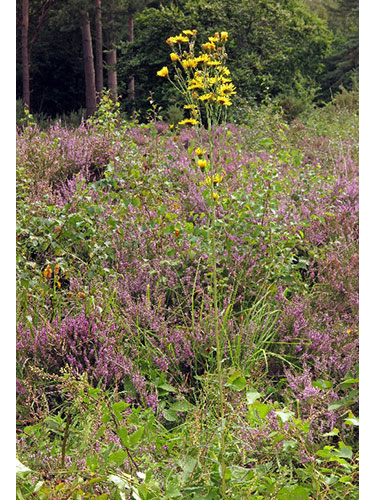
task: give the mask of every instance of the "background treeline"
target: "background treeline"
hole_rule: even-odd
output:
[[[156,76],[156,71],[169,62],[169,48],[165,42],[167,37],[177,34],[184,29],[198,29],[198,43],[214,32],[224,30],[229,31],[228,60],[234,83],[238,87],[237,106],[233,106],[233,113],[242,102],[255,103],[272,98],[282,106],[287,117],[292,119],[313,102],[318,103],[328,102],[340,88],[355,90],[358,84],[358,0],[211,0],[163,1],[141,0],[17,0],[17,96],[19,105],[26,104],[33,113],[54,117],[74,113],[92,115],[103,87],[110,89],[114,98],[121,96],[122,111],[130,116],[135,110],[144,120],[150,107],[150,94],[161,109],[163,117],[173,121],[179,114],[178,100],[170,86],[163,85],[163,80]]]

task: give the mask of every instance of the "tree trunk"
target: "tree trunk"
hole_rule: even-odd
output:
[[[108,80],[108,87],[110,91],[112,100],[117,101],[117,72],[116,68],[117,58],[117,52],[115,47],[114,47],[112,42],[108,42],[108,49],[106,55],[106,59],[108,67],[108,74],[107,72]]]
[[[134,42],[134,14],[135,13],[131,12],[128,15],[128,25],[129,41],[130,43]],[[135,83],[134,76],[132,75],[130,76],[129,85],[129,96],[132,102],[133,110],[135,107]]]
[[[96,98],[95,75],[94,63],[90,25],[90,20],[88,12],[83,14],[81,27],[82,37],[83,52],[84,64],[85,84],[86,106],[86,117],[90,116],[95,113],[96,107]]]
[[[96,34],[95,53],[96,69],[95,67],[96,83],[96,90],[99,94],[99,100],[101,94],[103,90],[103,45],[102,22],[102,9],[101,0],[96,0],[95,23]]]
[[[21,28],[22,50],[22,64],[23,86],[23,101],[26,108],[30,109],[30,81],[28,45],[29,14],[29,0],[22,0],[22,23]]]

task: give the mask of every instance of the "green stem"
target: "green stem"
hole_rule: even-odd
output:
[[[61,466],[64,470],[65,465],[66,447],[68,438],[69,430],[71,424],[72,418],[70,413],[68,413],[66,421],[66,423],[63,436],[62,447],[61,462]]]
[[[220,453],[221,463],[222,485],[222,498],[226,497],[226,487],[225,474],[226,470],[225,457],[225,414],[224,399],[223,382],[222,359],[222,353],[221,338],[219,326],[218,298],[217,263],[216,234],[216,210],[215,201],[213,197],[214,189],[212,180],[214,175],[213,155],[212,132],[212,125],[211,118],[209,114],[207,105],[208,130],[209,136],[209,160],[211,183],[210,181],[211,203],[211,216],[210,233],[211,247],[212,269],[213,302],[214,314],[214,323],[216,344],[217,366],[220,403],[220,429],[221,440]]]

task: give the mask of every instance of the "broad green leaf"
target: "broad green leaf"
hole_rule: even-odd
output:
[[[168,392],[177,392],[175,388],[172,386],[166,383],[164,383],[162,384],[157,386],[158,389],[160,389],[164,390]]]
[[[347,418],[344,422],[344,424],[348,425],[359,426],[359,422],[358,418],[354,417],[350,418]]]
[[[255,409],[261,419],[265,418],[270,411],[272,410],[272,406],[262,403],[260,403],[255,406]]]
[[[295,448],[297,443],[296,442],[295,440],[287,440],[283,442],[282,445],[283,450],[286,451],[290,449],[294,449]]]
[[[139,427],[136,431],[129,436],[129,440],[131,448],[134,448],[143,436],[144,432],[144,427]]]
[[[170,410],[164,410],[163,413],[164,418],[168,421],[174,422],[178,420],[176,411]]]
[[[337,436],[339,433],[339,429],[335,428],[330,432],[325,433],[321,436],[326,437],[333,436]]]
[[[192,405],[190,403],[185,400],[181,400],[174,403],[169,407],[169,410],[171,410],[179,412],[186,412],[192,409]]]
[[[280,418],[283,423],[289,422],[290,418],[294,416],[294,413],[289,410],[285,409],[283,410],[277,410],[275,411],[276,415]]]
[[[117,466],[121,466],[124,462],[127,457],[127,455],[126,451],[122,450],[117,450],[109,455],[108,460],[113,463],[117,465]]]
[[[334,455],[341,458],[346,458],[351,459],[353,454],[352,451],[351,447],[347,446],[345,446],[341,441],[339,445],[339,450],[335,450],[331,453]]]
[[[246,393],[246,398],[248,406],[249,405],[253,404],[255,401],[261,397],[261,394],[254,389],[250,388]]]
[[[117,402],[112,405],[112,409],[115,415],[120,422],[122,419],[121,413],[127,408],[129,407],[129,404],[122,401],[118,402]]]
[[[16,458],[16,475],[20,475],[31,472],[31,469],[30,469],[26,466],[23,464]]]
[[[237,391],[242,391],[246,386],[246,380],[240,372],[236,372],[230,376],[226,385],[228,387],[230,387]]]
[[[131,447],[130,446],[130,443],[127,429],[123,426],[122,426],[118,428],[116,432],[119,437],[120,437],[122,445],[127,448]]]
[[[315,380],[317,381],[312,382],[312,386],[323,390],[330,389],[333,387],[333,383],[330,381],[321,379]]]
[[[339,480],[339,482],[346,483],[350,483],[352,478],[351,477],[350,475],[345,475],[347,476],[342,476]]]

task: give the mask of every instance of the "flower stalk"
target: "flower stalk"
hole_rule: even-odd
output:
[[[167,43],[172,49],[170,56],[174,69],[174,80],[170,77],[169,69],[165,66],[157,72],[158,76],[167,78],[176,90],[182,94],[186,103],[184,107],[191,115],[180,121],[179,125],[191,125],[195,127],[199,138],[204,117],[207,125],[209,146],[208,159],[204,158],[203,144],[195,150],[195,164],[206,176],[203,184],[208,185],[209,225],[209,234],[212,274],[212,290],[213,312],[220,407],[220,453],[221,475],[221,492],[222,498],[226,498],[226,484],[225,475],[226,471],[225,454],[226,443],[225,410],[222,357],[222,339],[219,316],[218,294],[217,245],[216,237],[217,225],[217,217],[216,212],[220,197],[216,189],[223,180],[221,173],[215,172],[214,157],[213,134],[219,123],[226,121],[228,107],[232,105],[231,96],[236,93],[235,88],[230,79],[230,71],[225,65],[227,55],[225,51],[225,44],[228,38],[228,32],[215,33],[213,37],[208,37],[208,42],[202,45],[202,50],[195,56],[196,30],[185,30],[180,35],[168,38]]]

